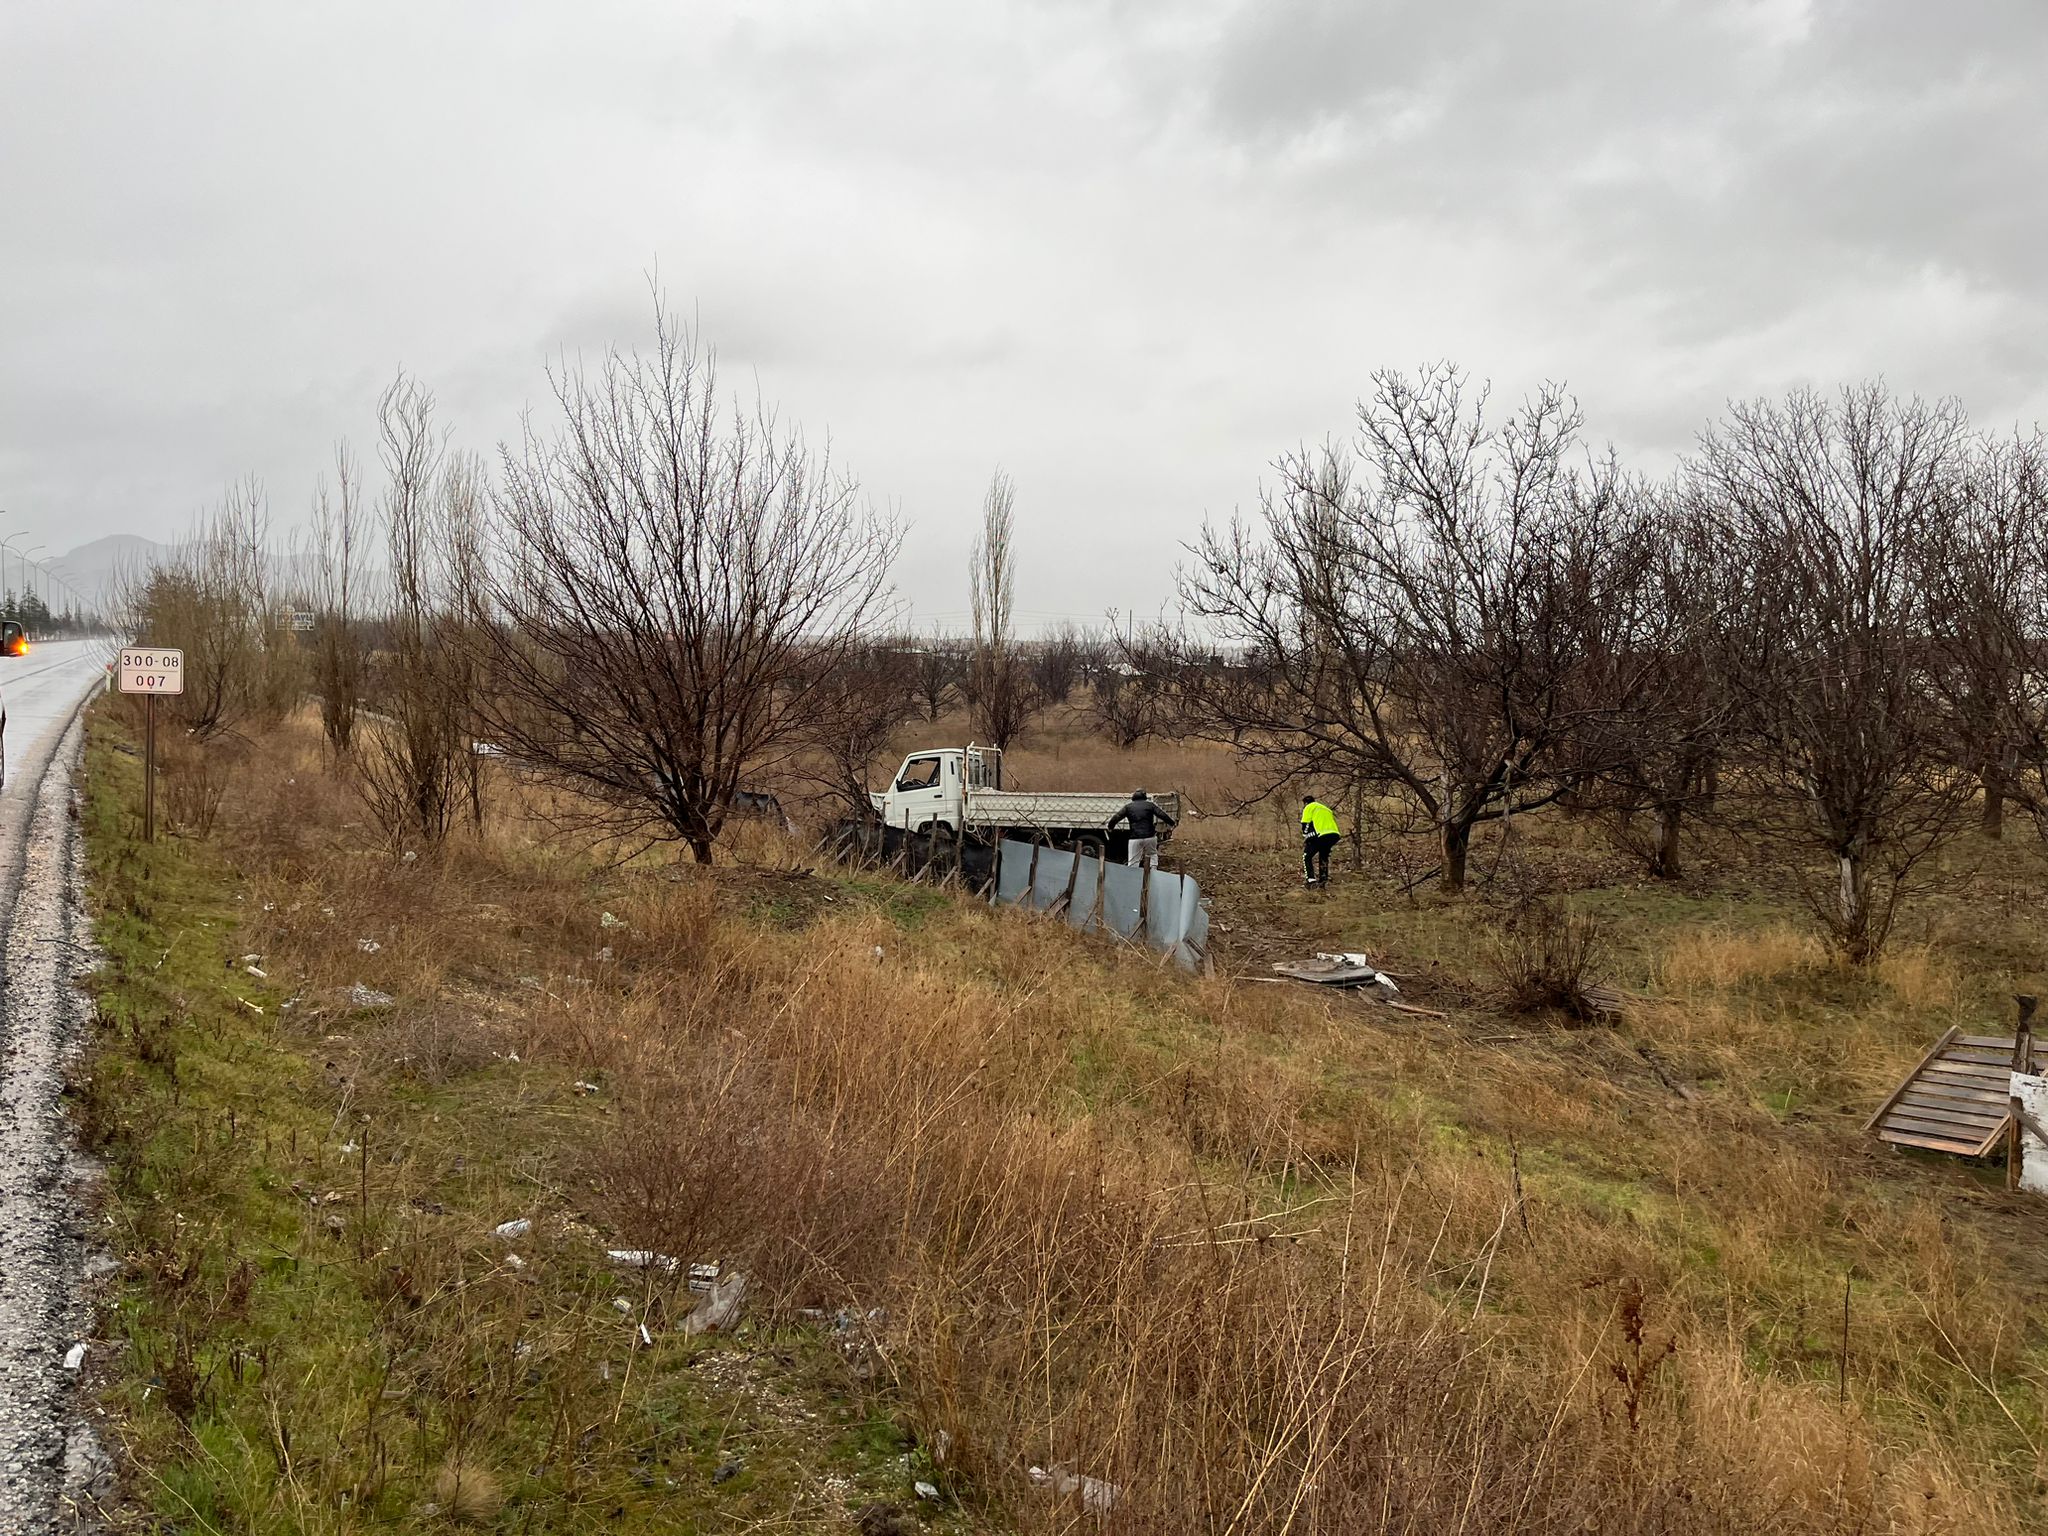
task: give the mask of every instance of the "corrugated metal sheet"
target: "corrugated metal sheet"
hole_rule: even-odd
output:
[[[1209,915],[1193,878],[1151,868],[1105,865],[1102,860],[1006,838],[998,846],[996,878],[990,889],[994,904],[1019,905],[1061,916],[1080,932],[1108,931],[1141,941],[1169,955],[1186,970],[1199,970],[1206,957]]]

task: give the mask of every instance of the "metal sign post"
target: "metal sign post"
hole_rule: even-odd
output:
[[[156,731],[156,699],[162,695],[181,695],[183,691],[183,654],[181,649],[153,647],[124,647],[120,653],[117,675],[119,692],[146,696],[145,711],[143,841],[153,843],[155,831]]]

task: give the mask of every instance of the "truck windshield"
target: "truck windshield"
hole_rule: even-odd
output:
[[[939,781],[941,760],[938,756],[911,758],[904,766],[896,785],[898,790],[912,790],[934,787]]]

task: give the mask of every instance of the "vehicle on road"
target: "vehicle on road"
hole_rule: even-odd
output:
[[[922,837],[936,843],[955,842],[963,848],[992,848],[1003,836],[1010,836],[1123,861],[1130,833],[1107,824],[1129,801],[1129,791],[1042,791],[1008,789],[1003,784],[1003,753],[995,747],[973,746],[919,749],[906,757],[885,790],[871,793],[872,804],[886,835]],[[1182,813],[1177,792],[1153,796],[1167,816],[1177,821]],[[1162,839],[1172,831],[1162,827]]]
[[[0,621],[0,655],[13,657],[28,654],[29,646],[24,627],[16,620]]]

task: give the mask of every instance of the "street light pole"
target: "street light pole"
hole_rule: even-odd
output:
[[[0,538],[0,589],[6,589],[6,584],[4,564],[6,554],[11,548],[15,540],[26,536],[26,532],[22,531]]]

